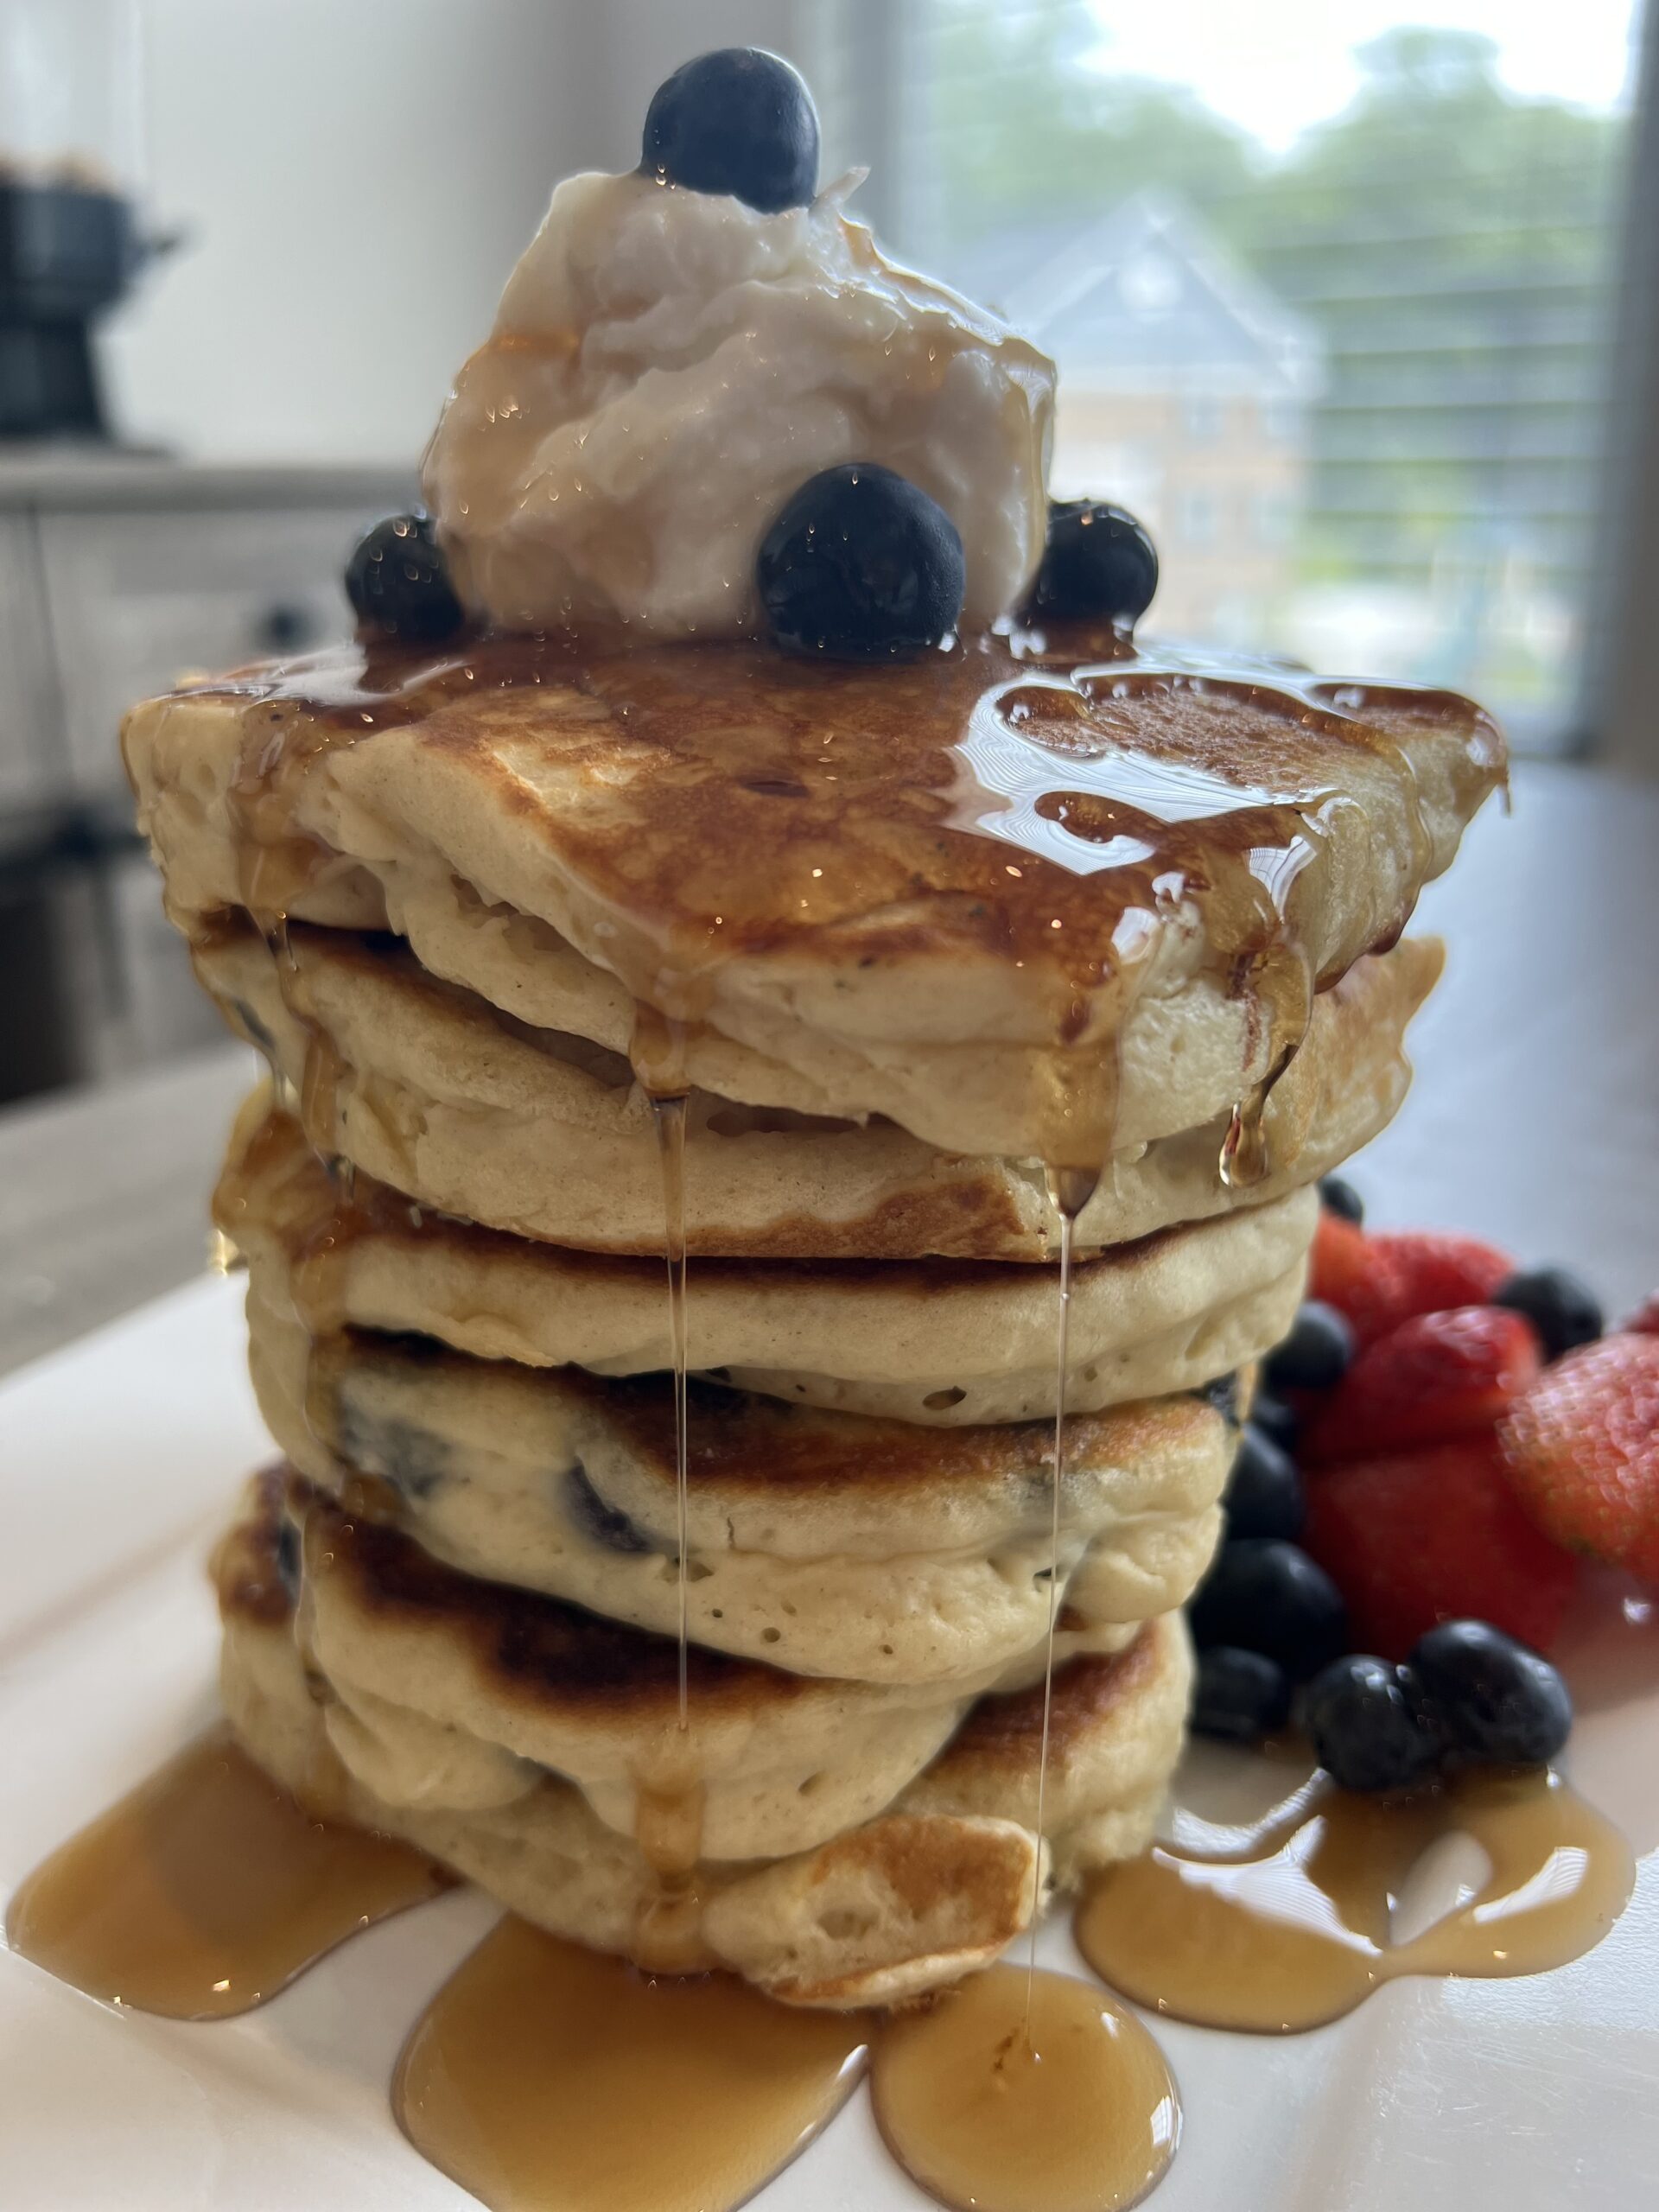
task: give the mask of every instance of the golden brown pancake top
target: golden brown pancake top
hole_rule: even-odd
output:
[[[1502,735],[1479,708],[1449,691],[1324,680],[1276,664],[1214,664],[1140,651],[1109,631],[972,638],[910,663],[870,668],[810,662],[752,642],[606,649],[559,637],[482,637],[434,656],[383,643],[354,645],[201,686],[248,700],[244,791],[252,800],[310,758],[386,728],[419,722],[423,746],[461,755],[599,903],[645,925],[685,973],[742,954],[814,952],[831,964],[870,964],[944,946],[1011,960],[1086,991],[1134,954],[1123,925],[1196,898],[1222,957],[1258,956],[1293,921],[1300,880],[1344,811],[1387,798],[1391,836],[1421,841],[1416,770],[1401,748],[1430,734],[1453,748],[1451,783],[1462,812],[1503,777]],[[1401,911],[1378,930],[1379,943],[1404,925]]]

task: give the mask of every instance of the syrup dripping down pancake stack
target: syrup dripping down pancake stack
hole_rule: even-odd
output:
[[[1205,1569],[1252,1370],[1295,1313],[1323,1175],[1387,1122],[1405,1090],[1404,1028],[1438,974],[1439,949],[1401,932],[1503,766],[1497,730],[1464,700],[1138,645],[1156,562],[1119,511],[1046,501],[1052,365],[992,317],[884,260],[831,193],[771,203],[645,173],[563,186],[448,405],[426,461],[431,512],[371,532],[352,566],[359,638],[339,652],[239,671],[137,707],[124,735],[141,816],[204,987],[270,1069],[233,1131],[215,1212],[248,1264],[251,1370],[283,1461],[250,1486],[217,1554],[228,1718],[250,1754],[315,1813],[405,1838],[551,1931],[671,1971],[727,1967],[790,2004],[840,2007],[910,1999],[989,1962],[1058,1889],[1146,1844],[1180,1747],[1189,1672],[1180,1609]]]

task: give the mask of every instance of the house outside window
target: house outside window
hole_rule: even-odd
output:
[[[1187,0],[1162,12],[1109,0],[871,0],[866,20],[890,24],[899,161],[880,220],[898,248],[1022,321],[1061,365],[1056,487],[1144,504],[1148,525],[1173,537],[1150,626],[1204,639],[1219,602],[1204,563],[1243,557],[1230,620],[1250,608],[1257,647],[1470,690],[1492,702],[1522,747],[1564,744],[1583,727],[1619,493],[1607,446],[1622,368],[1616,347],[1643,0],[1592,0],[1564,39],[1537,8],[1438,0],[1429,26],[1377,7],[1357,37],[1351,10],[1307,11],[1304,0]],[[1208,550],[1188,540],[1183,524],[1207,512],[1200,491],[1216,501]],[[1099,473],[1109,452],[1125,457],[1122,475]]]
[[[1183,424],[1186,439],[1194,445],[1212,445],[1223,437],[1225,423],[1225,412],[1222,402],[1212,393],[1195,393],[1184,401],[1182,409]]]
[[[1218,502],[1215,493],[1205,489],[1189,489],[1182,497],[1179,526],[1179,538],[1183,548],[1206,550],[1214,545],[1217,537]]]

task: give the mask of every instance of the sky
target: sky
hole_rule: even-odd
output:
[[[1497,41],[1501,79],[1518,93],[1545,94],[1599,108],[1614,105],[1625,92],[1631,66],[1631,33],[1638,0],[1091,0],[1104,39],[1097,60],[1112,71],[1168,79],[1192,86],[1206,104],[1276,149],[1285,146],[1306,126],[1343,109],[1359,80],[1351,50],[1393,25],[1406,22],[1476,29]]]

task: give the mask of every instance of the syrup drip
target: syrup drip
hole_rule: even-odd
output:
[[[1274,947],[1252,963],[1249,1003],[1262,1031],[1267,1071],[1233,1108],[1217,1163],[1221,1180],[1228,1188],[1248,1189],[1266,1179],[1273,1166],[1262,1119],[1273,1090],[1287,1069],[1306,1035],[1313,1011],[1314,981],[1310,963],[1300,946],[1291,944]]]
[[[1408,743],[1438,727],[1459,746],[1460,804],[1502,781],[1502,739],[1478,709],[1446,692],[1325,680],[1272,663],[1202,664],[1075,626],[971,639],[912,668],[822,669],[746,643],[631,648],[568,638],[477,637],[443,654],[360,645],[204,688],[238,702],[245,737],[231,806],[246,906],[261,923],[289,911],[335,919],[345,905],[374,926],[372,878],[305,831],[308,777],[324,756],[421,717],[448,715],[463,753],[480,713],[536,725],[582,785],[616,783],[630,830],[618,837],[616,808],[581,808],[538,823],[583,892],[579,948],[610,970],[634,998],[702,1020],[719,966],[735,958],[866,967],[957,955],[1020,968],[1022,997],[1044,1021],[1020,1144],[1040,1115],[1042,1157],[1079,1167],[1110,1156],[1116,1103],[1107,1038],[1122,1028],[1176,917],[1196,912],[1211,957],[1247,1007],[1259,1086],[1243,1096],[1228,1173],[1242,1181],[1255,1169],[1261,1106],[1299,1038],[1308,989],[1281,966],[1306,965],[1317,988],[1368,945],[1325,944],[1307,924],[1325,905],[1302,879],[1333,847],[1355,867],[1368,836],[1409,855],[1397,898],[1366,917],[1372,946],[1393,942],[1432,853]]]
[[[344,1255],[359,1237],[373,1233],[399,1239],[420,1234],[417,1209],[370,1179],[352,1177],[348,1185],[335,1178],[331,1205],[321,1210],[307,1209],[297,1219],[280,1218],[276,1224],[289,1259],[289,1285],[295,1316],[311,1338],[320,1343],[339,1335],[347,1326],[348,1313]],[[235,1243],[254,1205],[253,1191],[270,1184],[291,1187],[296,1163],[292,1137],[275,1117],[269,1117],[252,1135],[243,1159],[223,1174],[214,1197],[214,1217],[220,1234]]]
[[[1037,858],[1102,883],[1096,895],[1117,918],[1107,965],[1131,1001],[1150,969],[1161,925],[1186,905],[1198,907],[1215,951],[1230,963],[1229,989],[1244,1002],[1250,1062],[1264,1071],[1236,1103],[1218,1164],[1224,1181],[1238,1188],[1258,1183],[1271,1169],[1262,1119],[1274,1087],[1299,1049],[1311,1017],[1315,981],[1294,901],[1298,880],[1325,848],[1342,798],[1311,779],[1288,779],[1291,796],[1145,745],[1171,700],[1236,699],[1253,710],[1327,734],[1346,734],[1350,719],[1267,683],[1197,683],[1179,669],[1140,661],[1024,677],[982,696],[962,745],[953,823],[1011,842]],[[1090,1037],[1088,997],[1081,996],[1063,1027],[1062,1043],[1075,1049],[1061,1071],[1071,1163],[1110,1155],[1116,1123],[1118,1075],[1116,1054],[1128,1003],[1110,1032],[1115,1052],[1109,1057]],[[1409,815],[1421,861],[1427,855],[1413,785]]]
[[[1175,2087],[1156,2044],[1128,2012],[1102,1992],[1069,1976],[993,1967],[940,1996],[929,2008],[891,2018],[876,2039],[872,2059],[872,2094],[876,2120],[894,2158],[918,2183],[944,2204],[977,2212],[1116,2212],[1142,2198],[1161,2176],[1176,2148],[1181,2119]]]
[[[238,2014],[267,2001],[319,1958],[360,1929],[442,1892],[449,1878],[408,1847],[354,1829],[313,1821],[219,1730],[191,1745],[59,1848],[18,1887],[6,1918],[10,1946],[69,1985],[105,2001],[171,2018],[211,2019]]]
[[[675,1420],[680,1728],[687,1727],[689,1516],[689,1440],[686,1319],[686,1239],[684,1189],[685,1117],[690,1085],[685,1064],[688,1022],[643,1002],[636,1006],[630,1058],[636,1078],[651,1101],[656,1131],[664,1195],[664,1248],[667,1274],[668,1329],[673,1373]]]
[[[861,2016],[785,2011],[730,1976],[659,1980],[507,1917],[440,1990],[410,2036],[397,2065],[392,2098],[398,2122],[421,2155],[499,2212],[729,2212],[757,2191],[811,2141],[849,2095],[863,2067],[869,2023]]]
[[[701,1936],[704,1899],[699,1878],[706,1792],[701,1779],[687,1779],[678,1789],[638,1789],[634,1827],[636,1844],[655,1878],[655,1886],[635,1916],[632,1950],[637,1960],[656,1973],[681,1974],[698,1971],[709,1962]]]
[[[1084,1957],[1107,1981],[1135,2001],[1177,2018],[1220,2028],[1284,2033],[1315,2027],[1351,2011],[1380,1983],[1409,1974],[1511,1977],[1542,1972],[1592,1949],[1618,1918],[1630,1893],[1635,1868],[1629,1842],[1554,1774],[1500,1772],[1469,1776],[1450,1787],[1392,1802],[1342,1792],[1318,1776],[1251,1830],[1229,1830],[1184,1817],[1185,1837],[1105,1873],[1077,1910],[1076,1936]],[[1390,1912],[1413,1866],[1433,1843],[1462,1833],[1486,1851],[1492,1871],[1477,1895],[1409,1942],[1389,1942]]]
[[[688,1080],[685,1065],[687,1023],[645,1004],[638,1005],[630,1056],[634,1072],[652,1103],[662,1178],[669,1335],[673,1380],[677,1547],[677,1729],[683,1740],[689,1730],[689,1426],[684,1169]],[[707,1962],[701,1943],[702,1899],[696,1872],[701,1856],[705,1796],[702,1778],[689,1768],[675,1789],[637,1789],[634,1838],[655,1878],[654,1888],[635,1915],[634,1947],[638,1956],[664,1973],[692,1971]]]
[[[1041,1846],[1045,1830],[1046,1787],[1058,1617],[1062,1497],[1065,1467],[1065,1420],[1069,1369],[1069,1317],[1074,1223],[1093,1195],[1098,1179],[1075,1170],[1051,1168],[1046,1171],[1047,1194],[1059,1217],[1056,1342],[1056,1390],[1051,1495],[1051,1542],[1048,1572],[1048,1596],[1042,1713],[1034,1825],[1039,1855],[1033,1868],[1027,1973],[1027,2034],[1029,2030],[1030,1993],[1035,1986],[1037,1947],[1042,1896]]]
[[[682,1096],[652,1100],[664,1190],[664,1251],[667,1275],[669,1334],[673,1376],[677,1524],[679,1727],[688,1727],[689,1414],[686,1313],[687,1265],[684,1195],[685,1097]]]
[[[235,833],[235,861],[242,905],[267,944],[283,1004],[305,1036],[305,1054],[297,1100],[297,1116],[310,1141],[338,1179],[344,1164],[339,1148],[339,1096],[344,1069],[333,1041],[315,1017],[290,934],[290,908],[327,872],[332,855],[315,839],[294,832],[289,817],[289,792],[302,763],[291,748],[291,717],[280,709],[271,709],[275,728],[258,731],[248,741],[226,799]],[[259,1045],[279,1084],[283,1077],[267,1043]]]
[[[298,1096],[298,1120],[313,1147],[324,1160],[337,1185],[343,1187],[340,1097],[345,1068],[333,1040],[315,1018],[298,967],[289,971],[278,968],[283,1001],[291,1016],[303,1027],[306,1042],[302,1077]]]

